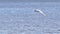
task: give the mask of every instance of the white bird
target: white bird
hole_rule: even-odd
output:
[[[44,16],[46,16],[46,14],[40,10],[39,9],[35,9],[34,11],[39,13],[43,15]]]

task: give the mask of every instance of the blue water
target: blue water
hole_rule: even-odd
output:
[[[26,3],[22,2],[20,3],[0,3],[0,34],[60,34],[60,2],[27,2],[29,3],[25,2]],[[36,8],[40,9],[47,15],[45,16],[44,16],[38,13],[34,12],[34,8],[35,10]]]

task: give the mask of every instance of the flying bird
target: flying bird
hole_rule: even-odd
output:
[[[39,13],[43,15],[44,16],[46,16],[46,14],[42,11],[39,9],[35,9],[34,11]]]

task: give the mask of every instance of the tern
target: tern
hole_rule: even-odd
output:
[[[44,16],[46,16],[46,14],[42,11],[39,9],[35,9],[34,11],[39,13],[43,15]]]

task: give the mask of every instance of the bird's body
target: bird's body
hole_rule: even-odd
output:
[[[34,11],[39,13],[45,16],[46,16],[46,14],[40,10],[39,9],[35,9]]]

